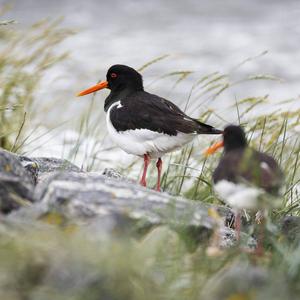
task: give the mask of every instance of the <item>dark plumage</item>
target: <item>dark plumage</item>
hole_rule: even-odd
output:
[[[160,176],[162,165],[161,155],[178,149],[192,140],[199,134],[219,134],[223,132],[188,116],[170,101],[144,91],[142,76],[137,71],[130,67],[123,65],[115,65],[109,68],[106,76],[106,80],[78,94],[80,96],[88,94],[104,88],[110,89],[110,93],[105,101],[104,110],[108,113],[106,118],[108,131],[113,141],[128,153],[144,157],[144,170],[141,182],[142,185],[146,186],[146,173],[150,158],[157,158],[157,167],[158,173],[157,190],[160,190]]]
[[[176,136],[179,132],[186,133],[209,134],[219,134],[222,132],[209,125],[202,123],[195,119],[188,116],[184,113],[173,103],[167,100],[144,91],[138,91],[129,95],[121,100],[122,108],[114,107],[110,112],[111,120],[113,125],[117,131],[122,131],[138,129],[148,129],[157,132],[167,134],[171,136]]]
[[[245,182],[245,181],[263,189],[270,194],[277,195],[283,182],[283,173],[275,160],[270,156],[265,153],[257,151],[249,147],[248,147],[245,134],[241,127],[231,125],[226,127],[223,134],[224,148],[224,153],[218,165],[213,174],[213,180],[215,184],[221,180],[226,180],[234,183]]]
[[[183,112],[173,103],[165,99],[153,94],[144,91],[142,77],[135,69],[122,65],[114,65],[107,71],[107,78],[108,86],[112,91],[105,101],[105,111],[108,111],[109,107],[116,102],[120,100],[121,108],[114,107],[110,112],[111,122],[117,131],[122,131],[140,129],[148,129],[155,132],[164,133],[172,136],[176,136],[178,132],[186,133],[209,134],[220,134],[222,132],[209,125],[202,123],[195,119],[188,116]],[[112,78],[111,74],[118,74],[116,78]]]
[[[267,212],[268,207],[274,205],[274,197],[269,197],[264,194],[278,196],[284,179],[283,174],[278,164],[271,156],[253,149],[248,146],[245,134],[242,128],[238,126],[230,125],[225,128],[223,134],[223,142],[218,143],[210,148],[206,153],[210,154],[217,150],[219,147],[224,146],[224,151],[217,167],[213,173],[213,181],[215,185],[215,189],[221,198],[235,209],[235,226],[237,233],[237,240],[240,236],[241,218],[240,208],[246,208],[258,210],[257,219],[263,225],[265,216]],[[258,238],[257,255],[262,255],[263,251],[262,245],[263,237],[263,227],[261,227],[261,231]]]

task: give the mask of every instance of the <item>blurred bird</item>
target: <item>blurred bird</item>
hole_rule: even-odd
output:
[[[265,153],[257,151],[248,146],[245,134],[243,130],[240,126],[228,125],[223,132],[223,141],[216,143],[205,152],[208,155],[212,154],[220,148],[224,146],[224,151],[218,165],[213,174],[214,189],[221,198],[236,210],[235,227],[237,232],[238,240],[240,235],[240,224],[241,226],[240,213],[240,209],[248,209],[263,212],[276,204],[284,179],[283,173],[275,160],[270,156]],[[260,216],[260,222],[264,219]]]
[[[111,90],[105,101],[104,109],[107,114],[106,120],[108,132],[113,141],[122,149],[127,153],[139,156],[144,158],[144,168],[140,184],[146,187],[146,179],[147,169],[151,158],[158,159],[156,164],[158,175],[156,189],[160,192],[160,184],[162,165],[161,157],[166,153],[176,150],[192,140],[199,134],[219,134],[223,132],[188,116],[183,112],[173,103],[163,98],[144,91],[142,76],[137,71],[130,67],[123,65],[115,65],[109,68],[106,77],[106,81],[103,81],[90,88],[79,93],[78,96],[86,95],[97,91],[106,88]]]

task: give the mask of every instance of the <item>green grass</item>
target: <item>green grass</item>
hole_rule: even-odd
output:
[[[36,99],[35,95],[42,80],[50,68],[67,57],[67,53],[57,53],[56,48],[72,31],[60,27],[60,20],[52,22],[45,20],[33,25],[30,29],[16,30],[13,25],[0,27],[0,42],[2,46],[0,50],[0,79],[1,83],[0,106],[0,118],[1,122],[0,133],[0,146],[9,150],[14,151],[20,150],[30,131],[37,129],[32,127],[40,118],[41,114],[47,112],[37,109],[41,107],[38,102],[41,99]]]
[[[165,226],[158,227],[141,238],[125,235],[111,234],[105,241],[91,238],[81,227],[55,225],[38,229],[26,227],[17,229],[2,222],[0,229],[0,299],[14,300],[33,299],[138,299],[218,299],[237,300],[260,299],[296,299],[300,291],[300,245],[291,245],[280,236],[279,230],[269,226],[267,230],[268,242],[265,246],[267,254],[264,258],[259,258],[235,248],[212,255],[204,245],[194,248],[189,245],[193,241]],[[66,53],[57,54],[55,49],[72,31],[60,27],[59,22],[42,21],[27,30],[17,31],[10,22],[0,28],[0,40],[6,44],[0,51],[0,77],[1,83],[0,106],[0,147],[23,154],[29,142],[39,146],[39,137],[30,138],[40,122],[39,100],[34,96],[41,81],[51,67],[67,57]],[[300,121],[300,110],[286,111],[284,103],[273,105],[269,96],[250,96],[245,99],[235,99],[234,104],[223,111],[203,111],[198,119],[209,122],[213,116],[222,128],[227,122],[222,115],[230,111],[236,112],[236,122],[245,126],[250,145],[275,157],[285,172],[286,179],[282,205],[272,212],[270,222],[276,226],[282,217],[288,215],[300,215],[300,195],[296,187],[300,182],[299,159],[300,146],[299,135],[295,130]],[[221,203],[212,190],[211,175],[219,156],[205,158],[202,154],[206,146],[196,141],[181,150],[166,157],[162,185],[165,190],[173,195],[182,195],[192,200],[210,203]],[[218,103],[225,92],[235,86],[258,80],[280,80],[270,75],[253,75],[231,82],[232,74],[250,60],[260,58],[265,52],[256,57],[247,59],[233,68],[230,74],[213,73],[199,75],[181,107],[185,110],[195,110],[211,101]],[[94,113],[95,102],[93,98],[77,121],[65,124],[80,132],[73,148],[64,156],[73,161],[78,157],[80,151],[85,151],[83,166],[88,170],[97,170],[103,139],[103,122],[99,122]],[[251,282],[239,275],[228,284],[222,275],[235,266],[258,267],[268,272],[268,280],[259,287],[251,288]],[[174,80],[173,88],[180,88],[180,84],[194,73],[188,70],[175,70],[161,76],[156,80]],[[167,55],[152,60],[139,68],[142,72],[156,63],[162,63]],[[130,168],[121,171],[131,178],[135,164],[142,164],[137,159]],[[93,138],[94,143],[88,150],[84,142],[87,137]],[[57,126],[43,134],[52,135],[61,128]],[[265,113],[267,106],[274,108],[272,112]],[[155,186],[155,176],[150,181],[150,185]],[[285,102],[290,104],[298,99],[290,99]],[[239,288],[244,280],[245,288]],[[153,165],[151,171],[156,172]]]
[[[0,238],[1,278],[0,293],[1,299],[97,299],[169,299],[280,299],[284,297],[295,300],[300,290],[300,263],[299,248],[289,247],[284,241],[278,242],[274,234],[269,233],[269,244],[266,256],[261,258],[246,253],[237,248],[223,251],[214,256],[202,245],[191,252],[187,240],[166,226],[156,228],[142,238],[137,239],[120,233],[120,235],[111,233],[108,238],[102,239],[99,235],[96,240],[92,233],[87,234],[83,228],[65,225],[61,227],[42,227],[36,230],[29,225],[16,232],[11,230],[3,231],[3,224]],[[267,282],[253,284],[245,275],[252,268],[259,268],[268,274]],[[232,281],[226,282],[226,277],[222,274],[241,267],[247,267],[242,273],[238,273]]]

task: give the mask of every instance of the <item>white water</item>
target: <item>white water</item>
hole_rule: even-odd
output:
[[[193,102],[187,111],[194,116],[212,107],[229,122],[235,122],[237,118],[224,111],[225,107],[244,97],[268,95],[275,101],[299,96],[300,87],[300,53],[299,49],[300,31],[299,20],[300,2],[296,0],[253,0],[249,1],[233,0],[187,0],[183,1],[133,0],[126,1],[68,0],[15,0],[14,9],[5,15],[5,19],[15,18],[22,27],[46,17],[56,18],[64,15],[64,26],[81,29],[78,34],[67,39],[60,48],[71,52],[71,58],[53,69],[44,81],[39,92],[39,99],[48,103],[55,99],[61,99],[61,105],[56,106],[48,116],[41,115],[41,122],[50,127],[70,119],[75,120],[89,103],[90,97],[77,100],[74,95],[80,90],[104,78],[108,67],[116,63],[122,63],[137,67],[160,55],[171,54],[170,58],[153,65],[144,72],[145,84],[150,92],[157,93],[172,100],[183,108],[192,85],[197,78],[214,71],[228,72],[246,58],[255,56],[268,49],[269,54],[254,60],[250,61],[235,71],[232,79],[243,78],[249,75],[267,73],[284,79],[284,83],[264,81],[255,81],[232,88],[213,102],[208,101],[198,110],[193,110]],[[38,155],[59,154],[64,155],[65,148],[62,144],[65,139],[73,140],[72,127],[67,125],[67,130],[54,139],[41,140],[43,145],[32,154]],[[197,72],[174,89],[172,87],[175,79],[170,80],[164,79],[151,84],[154,80],[167,73],[180,70],[192,70]],[[106,94],[97,95],[98,108],[92,114],[99,119],[99,123],[103,124],[103,100]],[[112,165],[128,160],[128,156],[122,152],[117,152],[118,158],[116,163],[116,156],[110,151],[108,157],[113,157]],[[216,118],[211,118],[210,123],[217,125],[224,125]],[[111,144],[105,138],[105,148]],[[100,140],[105,135],[104,125]],[[36,147],[28,147],[28,152]]]

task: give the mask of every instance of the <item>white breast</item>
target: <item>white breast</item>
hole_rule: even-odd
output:
[[[216,192],[223,201],[229,204],[232,208],[243,209],[254,209],[258,207],[259,198],[264,192],[262,189],[252,186],[241,183],[235,183],[224,180],[220,180],[214,187]]]
[[[118,146],[126,152],[133,155],[142,156],[145,154],[149,154],[151,158],[156,158],[160,157],[164,154],[175,150],[181,147],[192,140],[197,135],[196,133],[190,134],[179,133],[175,136],[172,136],[162,133],[155,132],[147,129],[139,129],[123,131],[118,132],[112,124],[110,117],[110,113],[113,108],[121,109],[122,107],[121,100],[111,105],[109,109],[108,109],[106,118],[107,128],[111,138]]]

